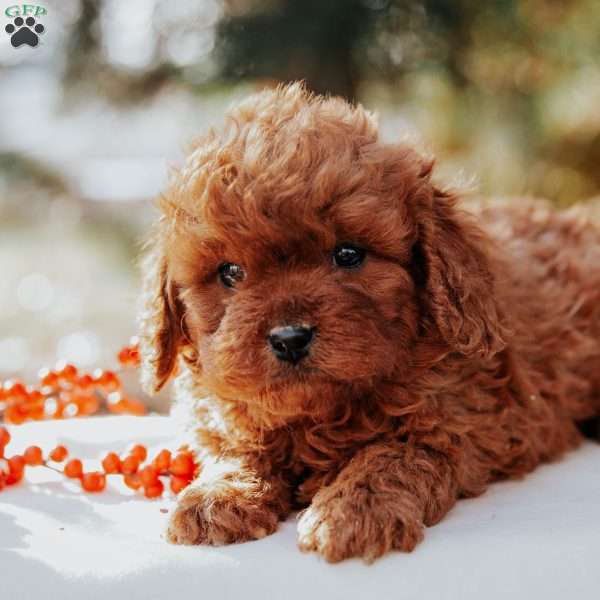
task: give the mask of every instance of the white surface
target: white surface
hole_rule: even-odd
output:
[[[293,517],[276,534],[261,541],[221,548],[170,546],[160,537],[168,515],[159,510],[172,507],[173,499],[150,501],[136,498],[119,487],[99,495],[82,494],[78,487],[43,469],[35,470],[24,485],[0,492],[0,599],[120,600],[253,598],[268,599],[388,599],[461,600],[599,598],[600,579],[600,447],[589,444],[557,464],[542,467],[523,481],[496,484],[481,498],[461,501],[442,523],[427,531],[426,539],[410,556],[394,552],[369,567],[356,560],[331,566],[314,555],[304,555],[296,549]],[[124,450],[129,440],[141,441],[156,447],[172,444],[173,423],[163,417],[114,417],[12,426],[15,452],[34,440],[47,450],[56,442],[65,443],[79,458],[97,458],[107,450]]]

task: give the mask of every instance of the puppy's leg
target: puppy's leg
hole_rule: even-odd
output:
[[[304,511],[298,523],[299,545],[302,550],[319,552],[331,563],[351,557],[361,557],[368,563],[391,549],[411,551],[422,538],[424,525],[432,525],[441,519],[456,501],[458,486],[448,459],[443,455],[432,450],[406,445],[389,443],[372,445],[359,451],[331,485],[323,488],[314,496],[311,506]]]
[[[183,491],[170,518],[166,534],[169,542],[179,544],[203,544],[220,545],[262,538],[276,530],[279,521],[289,514],[289,490],[283,481],[275,476],[261,474],[247,462],[243,461],[232,463],[219,461],[211,465],[206,465],[200,477]]]

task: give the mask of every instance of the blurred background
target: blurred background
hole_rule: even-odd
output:
[[[0,2],[0,273],[0,377],[32,377],[39,368],[62,358],[85,368],[113,365],[115,352],[135,333],[135,303],[139,282],[136,261],[141,241],[154,216],[153,201],[165,182],[169,167],[180,161],[187,141],[220,119],[230,102],[256,88],[299,78],[315,91],[341,95],[379,112],[383,137],[388,140],[409,136],[437,155],[441,177],[474,179],[480,193],[498,195],[539,194],[562,206],[600,195],[600,2],[596,0],[199,0],[53,0],[40,3],[48,13],[36,18],[46,28],[39,46],[13,48],[4,27],[13,20],[5,12],[15,0]]]

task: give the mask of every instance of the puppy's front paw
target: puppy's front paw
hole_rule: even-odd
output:
[[[276,531],[278,523],[278,515],[269,507],[260,503],[261,500],[230,485],[220,485],[213,487],[192,485],[184,491],[170,518],[166,535],[168,542],[189,545],[200,544],[221,545],[258,539]]]
[[[366,498],[336,496],[331,498],[315,499],[312,505],[303,512],[298,523],[298,543],[301,550],[318,552],[329,562],[336,562],[353,557],[358,557],[369,563],[392,549],[411,551],[423,537],[423,525],[416,512],[406,507],[394,506],[371,497],[369,502]]]

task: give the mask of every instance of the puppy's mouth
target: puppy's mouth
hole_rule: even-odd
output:
[[[297,373],[295,377],[286,377],[282,376],[271,380],[260,390],[246,401],[251,410],[258,411],[257,418],[279,418],[288,423],[297,418],[310,416],[314,418],[327,413],[333,408],[337,398],[345,396],[340,391],[340,383],[329,378],[323,377],[317,370],[311,373],[308,369],[301,373]]]
[[[274,365],[260,378],[251,376],[249,381],[230,381],[226,386],[222,386],[224,380],[214,381],[211,387],[219,396],[244,404],[250,416],[267,427],[286,425],[298,418],[308,417],[319,420],[334,411],[340,402],[344,402],[348,399],[367,392],[373,382],[358,379],[344,380],[307,361],[294,365]]]
[[[278,365],[267,372],[263,384],[258,386],[260,395],[267,394],[276,394],[293,395],[294,391],[302,387],[304,396],[312,387],[316,394],[320,393],[319,388],[326,387],[330,389],[351,389],[355,391],[359,390],[363,392],[367,391],[383,378],[384,374],[375,369],[369,372],[341,372],[334,370],[330,371],[327,364],[317,364],[313,361],[307,360],[294,364]]]
[[[269,373],[268,377],[265,379],[264,384],[261,388],[261,392],[266,393],[273,393],[279,391],[283,391],[287,388],[293,387],[297,385],[314,385],[320,382],[326,381],[332,383],[330,378],[323,371],[316,367],[301,363],[296,365],[291,365],[283,367],[274,372]]]
[[[272,380],[276,380],[303,379],[318,376],[324,376],[322,370],[315,366],[304,362],[293,365],[289,364],[281,367],[274,373],[270,376]]]
[[[365,393],[373,387],[375,381],[379,380],[380,376],[376,373],[368,377],[362,377],[343,379],[335,376],[324,369],[308,364],[300,364],[287,367],[270,374],[256,392],[256,397],[263,398],[268,396],[281,398],[293,403],[295,396],[306,399],[312,397],[317,399],[324,394],[344,396],[348,394]]]

